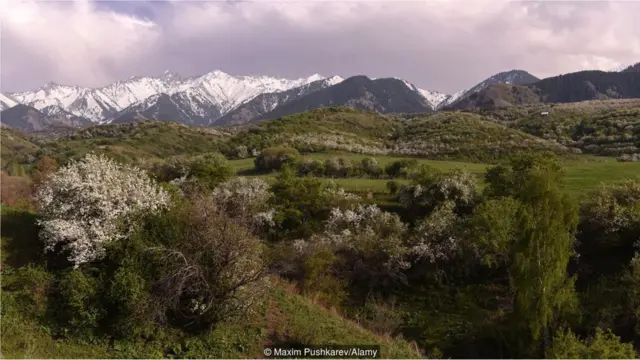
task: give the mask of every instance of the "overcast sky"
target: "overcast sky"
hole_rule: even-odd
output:
[[[217,69],[236,75],[267,75],[297,78],[314,74],[350,76],[362,74],[372,77],[400,77],[422,88],[450,93],[469,87],[497,72],[513,69],[524,69],[541,78],[584,69],[607,69],[640,61],[640,1],[615,2],[509,2],[501,0],[431,1],[263,1],[241,2],[235,0],[214,2],[174,1],[43,2],[0,0],[0,91],[22,91],[39,87],[48,82],[96,87],[137,75],[157,75],[168,69],[184,75],[197,75]]]

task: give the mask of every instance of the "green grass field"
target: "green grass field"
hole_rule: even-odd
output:
[[[626,179],[640,177],[640,162],[618,162],[614,158],[590,156],[586,155],[564,161],[566,173],[564,188],[569,194],[579,197],[583,194],[597,188],[600,184],[609,183]],[[330,179],[348,191],[362,193],[371,192],[375,194],[386,193],[386,183],[389,179],[348,178]],[[446,173],[456,168],[465,169],[477,176],[480,188],[483,186],[483,174],[490,165],[484,164],[464,162],[417,159],[420,164],[427,164]],[[339,156],[352,160],[360,160],[364,158],[374,157],[382,167],[394,161],[410,158],[404,157],[382,156],[373,156],[349,153],[329,152],[304,155],[313,159],[324,160],[331,157]],[[235,160],[230,162],[239,174],[248,174],[254,168],[254,158]],[[269,183],[274,180],[276,174],[258,175]],[[396,180],[404,184],[407,180]]]

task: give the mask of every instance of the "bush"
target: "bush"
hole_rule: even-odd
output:
[[[377,178],[381,176],[383,172],[382,168],[379,166],[377,160],[373,158],[366,158],[362,160],[360,165],[363,173],[373,178]]]
[[[262,300],[267,283],[263,279],[265,269],[262,258],[262,243],[236,220],[226,215],[222,209],[212,202],[210,197],[198,196],[186,204],[167,213],[149,216],[132,238],[135,243],[141,244],[140,266],[149,285],[155,316],[187,330],[206,331],[222,320],[244,315],[258,302]],[[135,276],[130,281],[136,282]]]
[[[298,161],[300,154],[296,149],[283,147],[273,147],[262,150],[255,160],[255,169],[260,172],[270,172],[279,170],[287,164],[292,164]]]
[[[360,199],[356,196],[346,193],[342,189],[338,189],[335,185],[326,183],[314,178],[298,178],[292,168],[286,167],[277,178],[277,182],[271,188],[274,195],[271,199],[271,205],[275,211],[273,219],[278,230],[277,237],[294,239],[308,237],[322,228],[324,222],[329,216],[331,209],[335,207],[348,207]]]
[[[406,160],[401,160],[395,161],[389,164],[385,168],[385,172],[389,177],[394,178],[404,178],[408,177],[410,171],[418,166],[417,160],[413,159],[408,160],[404,159]]]
[[[102,304],[100,304],[99,284],[97,280],[91,276],[79,270],[72,269],[64,272],[56,281],[52,292],[52,313],[57,322],[59,329],[63,334],[70,334],[81,337],[90,337],[93,335],[104,315]]]
[[[109,305],[109,312],[107,320],[107,324],[110,333],[117,338],[130,338],[145,334],[151,327],[152,322],[153,304],[149,296],[147,281],[141,275],[135,267],[124,265],[117,269],[110,281],[106,293],[105,303]]]
[[[304,253],[306,246],[311,249],[326,248],[333,249],[340,259],[336,264],[339,278],[345,278],[355,287],[361,289],[363,295],[373,290],[381,290],[396,283],[405,281],[405,277],[402,271],[410,265],[404,260],[408,250],[405,245],[404,238],[407,228],[396,214],[381,211],[376,205],[360,206],[353,210],[342,210],[338,208],[332,209],[330,217],[326,222],[325,232],[321,235],[315,235],[310,239],[308,244],[299,243],[300,249]]]
[[[338,258],[330,249],[322,248],[306,256],[303,266],[303,273],[302,288],[305,293],[312,295],[316,295],[324,305],[340,308],[342,303],[347,298],[347,293],[346,289],[347,285],[345,280],[338,279],[334,266]]]
[[[617,156],[617,161],[622,162],[639,162],[640,160],[640,153],[635,153],[637,154],[624,154],[618,157]]]
[[[221,184],[212,191],[212,199],[214,203],[226,212],[226,214],[232,217],[246,220],[248,224],[255,222],[258,215],[261,211],[266,210],[269,201],[273,195],[269,190],[269,185],[261,179],[240,177],[236,177]]]
[[[428,166],[422,166],[411,174],[412,180],[412,184],[407,186],[403,186],[398,192],[397,198],[406,208],[410,210],[414,218],[419,218],[428,214],[440,204],[450,201],[454,203],[458,212],[472,207],[476,197],[476,185],[474,175],[463,170],[457,169],[448,174],[443,174],[436,170]]]
[[[3,291],[12,292],[16,303],[23,315],[26,315],[31,318],[43,320],[47,307],[47,296],[49,292],[52,281],[52,275],[42,268],[29,265],[24,267],[9,271],[3,268],[2,279],[2,287]]]
[[[43,183],[47,181],[51,174],[57,171],[58,165],[55,159],[48,156],[45,156],[40,159],[36,165],[32,175],[34,189],[36,189]]]
[[[31,184],[28,178],[16,176],[11,176],[3,171],[0,174],[0,202],[4,205],[25,208],[31,208],[33,204],[32,197]]]
[[[594,336],[590,337],[584,342],[580,340],[569,330],[563,331],[559,331],[553,339],[552,345],[545,354],[547,358],[566,359],[576,358],[577,359],[630,359],[635,358],[639,355],[634,351],[632,343],[622,343],[619,337],[612,333],[611,330],[604,331],[600,328],[597,328]]]
[[[325,167],[323,161],[309,159],[305,159],[297,164],[297,171],[299,176],[305,176],[312,175],[318,177],[325,176]]]
[[[231,178],[236,172],[223,155],[215,153],[211,153],[187,158],[180,156],[171,157],[166,163],[156,165],[152,168],[152,172],[159,181],[171,182],[186,188],[190,186],[202,186],[209,190],[221,183]]]
[[[113,240],[125,238],[129,229],[126,223],[129,216],[136,212],[144,210],[153,212],[166,207],[170,196],[143,172],[136,168],[119,164],[105,157],[90,154],[78,162],[73,162],[51,175],[50,180],[41,186],[37,193],[37,200],[40,207],[42,220],[37,221],[42,228],[40,234],[48,251],[56,250],[60,246],[62,250],[68,252],[68,260],[76,266],[104,257],[104,246]],[[125,220],[125,226],[120,226],[120,220]]]
[[[348,160],[341,157],[332,157],[327,159],[326,159],[324,163],[325,173],[326,176],[340,178],[345,178],[354,175],[357,170],[354,170],[353,164]]]

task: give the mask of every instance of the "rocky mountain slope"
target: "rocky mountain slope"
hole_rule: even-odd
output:
[[[464,101],[469,97],[482,91],[493,85],[499,84],[514,85],[525,85],[539,81],[540,79],[523,70],[510,70],[512,71],[507,71],[496,74],[484,80],[471,88],[467,90],[462,90],[452,95],[442,102],[438,107],[438,109],[450,106],[456,103]]]
[[[104,87],[93,89],[49,83],[35,91],[7,94],[19,102],[40,110],[49,106],[56,106],[77,116],[84,117],[96,123],[110,122],[121,111],[135,104],[142,106],[141,101],[149,105],[151,95],[167,94],[186,101],[193,101],[193,112],[203,117],[213,111],[209,108],[215,107],[217,112],[223,114],[262,93],[283,91],[323,79],[320,75],[313,75],[307,78],[292,80],[282,78],[263,76],[233,76],[218,70],[196,77],[185,78],[167,71],[161,77],[133,77],[124,81],[119,81]],[[204,112],[200,107],[204,102],[207,106]]]
[[[331,87],[316,91],[300,98],[277,107],[272,111],[261,116],[258,120],[272,119],[321,107],[338,106],[344,106],[375,111],[379,113],[401,113],[432,112],[433,108],[423,95],[414,88],[409,87],[405,81],[393,78],[377,79],[373,80],[365,76],[353,76]]]
[[[102,124],[109,123],[124,123],[148,120],[171,121],[200,126],[237,125],[283,116],[325,106],[347,106],[385,113],[416,113],[452,109],[489,108],[552,102],[569,102],[598,99],[615,99],[640,97],[640,63],[619,71],[584,71],[557,76],[541,80],[523,70],[514,70],[498,73],[469,88],[450,95],[422,89],[402,79],[394,78],[372,79],[365,76],[356,76],[345,79],[338,76],[326,78],[318,74],[294,80],[267,76],[233,76],[218,70],[200,76],[184,77],[168,71],[158,77],[134,77],[95,89],[49,83],[34,91],[0,94],[0,108],[3,112],[3,124],[30,131],[51,125],[71,126],[90,122]],[[26,106],[10,112],[5,111],[20,104]]]
[[[472,95],[453,103],[450,107],[456,109],[488,108],[541,103],[567,103],[591,100],[626,99],[640,97],[640,71],[636,71],[640,66],[634,65],[621,72],[587,71],[576,72],[547,78],[529,84],[504,86],[506,84],[497,84],[491,85]]]
[[[61,126],[74,127],[91,124],[90,120],[64,112],[55,112],[52,108],[46,109],[49,114],[46,114],[32,107],[23,104],[19,104],[10,108],[3,110],[0,114],[0,119],[3,125],[9,127],[26,131],[38,131],[55,126]]]

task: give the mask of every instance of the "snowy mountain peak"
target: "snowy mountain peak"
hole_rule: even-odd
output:
[[[100,88],[84,88],[62,85],[51,82],[40,88],[33,91],[11,94],[16,101],[40,110],[50,107],[47,111],[58,111],[56,107],[69,113],[101,123],[111,118],[121,111],[154,95],[165,94],[184,103],[192,102],[194,107],[214,107],[218,109],[212,113],[224,114],[261,94],[285,91],[325,79],[322,75],[316,74],[295,80],[268,76],[235,76],[218,69],[199,76],[186,78],[169,70],[156,77],[142,76],[133,76],[125,80],[121,80]],[[328,82],[333,84],[343,81],[340,77],[333,77]],[[5,106],[12,102],[2,100]],[[150,99],[157,101],[158,97]]]
[[[326,81],[326,82],[328,86],[332,86],[344,81],[344,78],[343,78],[339,76],[333,76],[324,80]]]
[[[325,77],[317,73],[310,76],[306,79],[308,83],[321,80],[325,79]]]
[[[435,91],[421,89],[405,80],[398,78],[394,78],[394,79],[402,81],[408,88],[416,92],[423,97],[430,106],[434,110],[438,108],[441,103],[442,103],[450,97],[449,95]]]
[[[19,104],[20,103],[11,97],[4,95],[0,93],[0,110],[3,110],[14,106]]]

